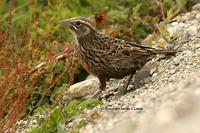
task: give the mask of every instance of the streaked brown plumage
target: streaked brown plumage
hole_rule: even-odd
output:
[[[167,50],[159,50],[152,48],[144,46],[139,45],[135,43],[126,41],[111,37],[100,32],[92,25],[88,19],[81,17],[76,17],[66,20],[61,21],[57,22],[63,24],[69,28],[75,39],[77,44],[77,54],[79,58],[82,62],[84,67],[91,73],[99,78],[101,83],[100,90],[105,89],[106,85],[106,81],[110,78],[114,78],[119,79],[125,76],[130,75],[129,80],[125,88],[123,93],[125,93],[128,86],[131,80],[133,75],[136,71],[140,69],[150,60],[157,54],[171,54],[175,51]],[[94,95],[96,96],[100,91]]]

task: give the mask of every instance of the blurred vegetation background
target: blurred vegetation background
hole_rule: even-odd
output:
[[[159,34],[156,24],[162,21],[170,22],[171,19],[178,14],[191,9],[190,8],[193,3],[186,0],[116,0],[33,0],[1,0],[0,3],[0,65],[0,122],[8,127],[13,125],[15,121],[24,117],[28,114],[33,114],[38,107],[47,107],[50,105],[58,105],[62,93],[69,85],[82,80],[88,75],[83,69],[73,56],[58,59],[57,57],[68,51],[68,47],[72,51],[74,44],[73,39],[68,31],[56,25],[55,22],[76,16],[81,16],[90,17],[96,27],[101,30],[112,36],[124,39],[126,40],[139,42],[152,33]],[[42,62],[44,66],[37,69],[33,69]]]

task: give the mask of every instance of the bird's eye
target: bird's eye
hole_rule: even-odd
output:
[[[79,21],[77,22],[76,23],[77,26],[81,26],[81,24]]]

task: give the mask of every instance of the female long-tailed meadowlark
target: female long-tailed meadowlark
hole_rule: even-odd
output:
[[[100,81],[101,85],[100,86],[100,90],[93,95],[96,96],[106,87],[106,81],[110,78],[114,78],[119,79],[125,76],[130,75],[127,83],[122,92],[123,94],[127,92],[126,91],[131,80],[133,75],[135,74],[137,70],[141,69],[144,65],[156,55],[159,54],[172,54],[176,51],[168,50],[160,50],[149,47],[143,46],[132,42],[128,42],[123,40],[111,37],[98,31],[91,23],[88,18],[80,17],[75,17],[67,20],[63,20],[58,22],[68,27],[71,32],[76,40],[78,57],[81,61],[84,68],[90,73],[98,77]]]

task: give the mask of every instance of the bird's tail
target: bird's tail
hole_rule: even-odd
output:
[[[168,49],[155,49],[150,51],[156,54],[163,54],[170,55],[174,55],[179,52],[181,52],[180,48],[184,45],[180,45],[176,46],[172,47],[174,48]]]
[[[174,55],[178,52],[175,50],[162,50],[158,49],[154,49],[149,51],[153,52],[151,53],[157,54],[161,54],[170,55]]]

